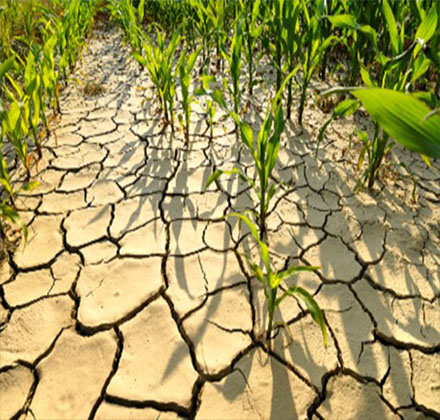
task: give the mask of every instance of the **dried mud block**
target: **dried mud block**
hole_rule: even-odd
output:
[[[121,190],[115,182],[111,180],[104,180],[99,179],[90,187],[86,190],[87,200],[88,203],[94,206],[104,205],[108,204],[112,204],[118,202],[125,196]]]
[[[33,181],[39,182],[39,185],[35,188],[28,191],[22,191],[19,195],[28,196],[33,196],[42,194],[46,194],[55,190],[59,184],[64,172],[62,171],[51,169],[47,169],[36,175]]]
[[[171,257],[167,259],[167,275],[169,286],[166,293],[172,299],[175,309],[181,317],[202,303],[207,298],[207,294],[215,291],[221,288],[244,282],[245,278],[242,273],[236,257],[233,252],[217,253],[208,250],[186,257]]]
[[[231,289],[227,289],[210,296],[201,309],[192,314],[184,320],[183,326],[194,346],[197,360],[204,372],[208,374],[215,374],[227,368],[235,357],[253,343],[248,334],[252,328],[251,308],[249,302],[249,295],[246,286],[239,286]]]
[[[94,264],[98,264],[107,262],[116,256],[118,250],[117,246],[113,243],[107,240],[95,243],[91,245],[84,247],[80,251],[84,259],[85,265]]]
[[[0,367],[11,365],[18,360],[22,360],[32,363],[47,350],[59,332],[72,324],[71,313],[75,304],[69,297],[49,297],[32,304],[24,308],[15,310],[6,326],[0,333]]]
[[[412,349],[411,354],[413,374],[414,394],[414,398],[417,403],[437,413],[440,413],[440,354],[426,354]]]
[[[27,244],[22,241],[14,256],[14,260],[18,267],[24,269],[43,265],[49,263],[63,248],[63,238],[60,226],[62,221],[62,216],[37,216],[34,220],[29,228],[29,234]]]
[[[144,148],[139,146],[139,139],[136,139],[136,143],[130,145],[123,142],[119,142],[106,145],[105,147],[109,152],[104,162],[104,168],[118,168],[133,173],[145,165],[146,158]]]
[[[176,413],[169,411],[159,411],[152,408],[134,408],[121,406],[103,402],[97,411],[95,418],[97,420],[122,419],[127,420],[145,420],[149,419],[162,420],[177,420],[181,418]]]
[[[388,420],[398,420],[400,417],[392,412],[390,408],[384,403],[380,396],[380,388],[373,383],[363,383],[359,382],[353,377],[346,375],[340,375],[330,378],[326,390],[326,399],[322,402],[317,411],[321,417],[327,419],[350,420],[354,419],[361,420],[379,419]]]
[[[120,247],[120,255],[142,256],[157,255],[164,255],[166,251],[166,239],[167,241],[166,227],[160,219],[149,222],[144,226],[127,233],[119,240]]]
[[[27,368],[21,365],[17,366],[0,373],[0,418],[5,419],[13,418],[23,407],[31,387],[34,381],[34,377],[31,371]]]
[[[43,195],[42,202],[39,208],[39,212],[55,214],[64,213],[86,207],[87,204],[85,200],[85,196],[84,191],[78,191],[76,192],[68,193],[64,193],[54,192]]]
[[[233,240],[231,233],[230,225],[223,220],[218,222],[209,222],[204,233],[203,238],[205,243],[209,248],[220,252],[224,252],[234,247],[235,243]]]
[[[285,418],[298,419],[303,419],[307,417],[307,409],[312,403],[316,396],[313,390],[285,366],[258,350],[253,350],[236,364],[233,371],[219,382],[206,383],[202,390],[200,407],[195,418],[199,420],[218,418],[223,418],[240,420],[249,419],[281,419]]]
[[[95,136],[100,135],[114,131],[117,127],[115,123],[111,119],[107,118],[98,118],[100,119],[86,120],[82,120],[79,127],[78,134],[86,138],[89,138]]]
[[[138,259],[130,258],[117,259],[105,264],[93,265],[84,267],[80,274],[76,289],[80,299],[78,311],[78,320],[87,327],[94,327],[104,324],[110,324],[116,322],[134,310],[160,290],[162,286],[161,269],[161,259],[156,257]]]
[[[315,386],[320,390],[322,389],[322,378],[328,372],[338,367],[337,350],[334,342],[328,330],[327,335],[328,346],[324,348],[323,336],[320,328],[309,315],[290,325],[288,325],[289,333],[284,329],[280,330],[274,341],[274,350],[277,355],[292,365],[306,378]]]
[[[383,386],[383,394],[386,400],[394,407],[411,406],[414,393],[411,382],[411,362],[409,352],[402,350],[398,350],[392,347],[389,348],[390,355],[389,359],[390,371]]]
[[[152,195],[136,197],[125,200],[115,205],[114,215],[110,229],[110,233],[114,238],[118,238],[124,233],[137,228],[151,221],[160,217],[159,204],[161,198],[161,194],[152,194]]]
[[[92,144],[84,143],[79,146],[74,148],[74,150],[71,154],[59,156],[53,160],[52,165],[55,169],[68,170],[70,169],[75,170],[81,169],[95,163],[99,163],[103,161],[107,153],[107,152],[98,145]]]
[[[100,164],[92,164],[76,172],[67,172],[63,179],[59,188],[57,189],[58,191],[67,192],[77,191],[82,189],[87,188],[94,182],[98,175],[100,171]]]
[[[377,382],[381,382],[389,369],[389,360],[390,356],[388,347],[384,346],[378,342],[371,343],[364,343],[358,361],[357,371],[363,376],[375,379]]]
[[[157,193],[161,193],[161,194],[165,191],[167,180],[165,179],[155,178],[148,176],[140,176],[135,182],[124,188],[125,191],[128,198],[150,195]]]
[[[207,223],[195,220],[175,220],[170,223],[170,255],[182,256],[200,251],[207,247],[203,241],[203,234]]]
[[[195,169],[191,170],[184,167],[179,169],[171,181],[168,186],[167,193],[183,194],[200,193],[205,191],[205,186],[208,179],[213,172],[211,167],[199,167]],[[215,184],[212,184],[206,191],[215,191]]]
[[[106,236],[108,227],[111,219],[111,207],[107,205],[75,211],[64,220],[64,226],[66,230],[66,240],[69,245],[73,247],[79,247],[90,243]]]
[[[411,264],[403,258],[401,253],[395,252],[387,251],[382,259],[378,264],[368,267],[367,272],[371,280],[379,286],[393,291],[398,295],[404,297],[417,295],[430,300],[440,295],[440,283],[430,281],[427,268],[421,264]]]
[[[339,238],[327,237],[318,245],[311,248],[304,254],[304,258],[310,265],[317,266],[321,266],[320,273],[329,281],[333,281],[337,280],[342,281],[349,282],[355,279],[360,273],[362,268],[356,260],[354,255],[343,243]]]
[[[30,408],[35,418],[54,419],[73,419],[88,418],[95,403],[99,397],[105,382],[110,373],[117,346],[115,337],[113,332],[104,332],[96,334],[91,337],[83,337],[78,335],[72,330],[65,330],[57,341],[51,353],[37,365],[37,370],[40,377]]]
[[[368,342],[373,340],[373,330],[374,326],[369,317],[354,297],[349,288],[341,284],[336,285],[324,285],[315,297],[320,307],[325,313],[328,324],[334,333],[340,350],[344,367],[352,370],[358,372],[360,368],[358,365],[363,343]]]
[[[373,316],[377,324],[377,329],[378,333],[391,339],[396,340],[404,344],[417,345],[427,348],[432,348],[440,343],[440,318],[438,315],[439,299],[435,299],[432,304],[417,297],[397,299],[391,294],[374,289],[367,281],[363,280],[352,286],[360,299]]]
[[[124,347],[117,372],[110,382],[107,392],[111,395],[132,400],[144,401],[148,400],[160,403],[173,403],[189,409],[191,402],[193,386],[199,375],[193,367],[188,347],[181,336],[167,304],[164,299],[160,298],[150,304],[133,319],[123,324],[121,330],[124,337]]]

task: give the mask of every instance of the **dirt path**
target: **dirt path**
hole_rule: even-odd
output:
[[[36,176],[42,185],[20,201],[23,219],[31,222],[29,244],[15,253],[11,266],[0,268],[0,418],[57,419],[169,419],[173,418],[222,419],[413,419],[440,418],[440,183],[439,166],[426,170],[419,158],[396,148],[394,158],[404,160],[417,176],[416,204],[411,202],[411,181],[389,176],[380,194],[354,193],[356,149],[347,150],[347,136],[360,121],[335,123],[315,160],[315,137],[327,115],[308,109],[305,116],[307,130],[300,136],[289,126],[284,137],[276,174],[281,183],[269,221],[269,242],[279,268],[293,261],[322,266],[318,274],[308,273],[295,280],[314,294],[326,316],[330,344],[324,349],[320,332],[300,303],[286,300],[276,321],[289,323],[290,335],[281,327],[269,356],[260,338],[266,315],[263,292],[251,278],[240,252],[252,243],[233,218],[221,219],[227,213],[252,207],[256,200],[244,184],[224,178],[204,192],[204,184],[214,168],[238,165],[252,175],[252,163],[234,135],[228,135],[230,124],[217,123],[214,140],[210,143],[203,111],[195,109],[190,152],[185,149],[181,135],[160,134],[162,127],[146,97],[152,96],[148,80],[122,50],[120,33],[105,33],[92,40],[77,76],[89,82],[85,91],[99,95],[87,98],[83,85],[72,84],[63,92],[63,114],[56,139],[51,137]]]

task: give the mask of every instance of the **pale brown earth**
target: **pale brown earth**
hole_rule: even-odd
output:
[[[324,311],[330,339],[325,350],[320,331],[299,301],[284,301],[275,321],[289,326],[277,328],[271,351],[262,337],[267,317],[264,296],[240,254],[254,243],[234,218],[221,219],[226,214],[256,206],[254,193],[236,179],[224,178],[204,192],[204,183],[215,168],[240,167],[252,176],[252,163],[246,150],[231,132],[232,124],[217,120],[214,137],[210,142],[202,104],[194,106],[190,149],[186,150],[181,133],[164,132],[151,100],[152,90],[147,77],[121,48],[121,33],[112,31],[92,39],[77,76],[87,76],[103,84],[98,96],[84,97],[83,88],[72,82],[62,93],[62,117],[56,132],[45,146],[44,157],[34,172],[41,185],[19,200],[22,218],[30,224],[28,246],[20,245],[10,264],[0,267],[0,417],[35,419],[178,419],[419,419],[440,418],[440,178],[438,161],[429,170],[419,157],[395,146],[392,160],[406,163],[417,181],[415,203],[411,198],[412,183],[400,166],[386,172],[373,191],[353,192],[358,174],[355,170],[359,143],[348,149],[348,136],[357,127],[363,127],[365,118],[357,117],[333,123],[315,160],[316,136],[327,116],[314,107],[312,95],[306,111],[303,134],[293,123],[286,127],[275,175],[280,184],[272,204],[268,237],[274,261],[279,269],[290,263],[321,265],[320,271],[290,280],[309,289]],[[248,117],[258,125],[264,110],[249,109]],[[267,96],[257,90],[254,105]]]

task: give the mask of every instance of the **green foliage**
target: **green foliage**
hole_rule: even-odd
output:
[[[193,52],[187,56],[188,53],[186,49],[182,52],[178,65],[181,89],[182,100],[182,104],[184,112],[185,122],[185,138],[187,146],[189,145],[189,131],[191,111],[191,104],[194,98],[192,94],[190,94],[191,77],[191,73],[201,50],[201,46],[199,49]]]
[[[176,75],[173,69],[173,62],[176,50],[182,38],[177,32],[174,32],[167,44],[166,39],[166,35],[156,25],[156,41],[154,42],[148,35],[144,34],[145,39],[142,43],[144,55],[141,55],[135,52],[133,56],[140,64],[146,68],[156,89],[159,104],[164,114],[165,123],[170,124],[174,131],[174,101],[176,86]]]
[[[258,180],[257,181],[247,176],[238,168],[228,171],[217,170],[209,177],[205,188],[215,181],[223,174],[233,175],[237,174],[243,181],[248,183],[254,189],[259,201],[259,212],[257,216],[261,239],[264,239],[266,235],[266,219],[269,209],[270,203],[276,191],[276,185],[271,182],[271,175],[276,164],[280,143],[281,135],[284,129],[284,117],[280,100],[283,91],[286,85],[294,74],[292,71],[283,82],[277,94],[267,107],[266,116],[260,129],[256,139],[252,129],[248,123],[240,119],[239,115],[234,112],[228,111],[231,116],[240,130],[241,140],[252,156],[254,162]],[[198,93],[201,94],[209,94],[221,106],[226,109],[226,104],[222,95],[218,90],[209,92],[202,88]]]
[[[280,271],[274,269],[271,263],[269,249],[265,242],[261,240],[258,234],[257,228],[247,216],[243,214],[233,213],[229,215],[237,217],[247,225],[258,245],[260,260],[263,266],[262,270],[261,264],[254,262],[248,255],[244,255],[257,281],[261,283],[267,303],[268,309],[268,325],[266,334],[266,338],[270,346],[270,342],[272,334],[274,314],[276,310],[284,299],[288,297],[298,297],[305,303],[312,317],[321,329],[323,337],[324,346],[327,346],[327,338],[326,327],[323,314],[319,306],[311,294],[301,287],[297,286],[286,286],[281,289],[284,280],[296,275],[301,272],[310,272],[318,270],[321,267],[309,266],[289,266],[287,269]],[[282,295],[277,294],[280,290]]]
[[[92,23],[96,6],[94,0],[56,0],[49,2],[40,0],[36,2],[27,1],[15,2],[0,0],[0,37],[2,48],[0,52],[1,61],[0,70],[0,183],[2,187],[0,202],[0,225],[4,220],[21,225],[26,236],[26,227],[21,223],[15,207],[14,196],[21,190],[28,190],[36,187],[36,183],[28,182],[18,190],[14,190],[9,177],[9,171],[3,151],[6,143],[12,144],[16,156],[21,162],[29,178],[31,161],[36,158],[34,153],[29,152],[29,139],[31,135],[38,157],[42,157],[42,142],[45,132],[50,131],[49,122],[46,116],[47,104],[51,106],[55,113],[59,108],[59,82],[62,77],[65,81],[78,58]],[[10,26],[11,19],[16,21],[16,26]]]

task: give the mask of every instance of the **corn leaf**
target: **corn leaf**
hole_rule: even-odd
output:
[[[339,14],[341,15],[329,16],[328,17],[329,21],[333,24],[331,25],[341,28],[357,29],[358,25],[354,16],[347,14]]]
[[[205,185],[205,190],[214,182],[225,172],[221,170],[215,170],[209,177]]]
[[[391,8],[389,4],[388,0],[383,0],[382,6],[385,19],[391,42],[394,56],[400,52],[400,44],[398,35],[396,22]]]
[[[282,296],[276,300],[276,306],[278,306],[285,297],[290,296],[297,296],[303,300],[307,307],[315,322],[320,326],[323,336],[324,346],[327,347],[327,338],[326,327],[324,317],[322,312],[318,304],[312,296],[311,294],[301,287],[292,286],[284,292]]]
[[[423,118],[431,111],[424,103],[409,95],[403,93],[385,89],[361,89],[350,92],[356,97],[360,99],[363,105],[373,118],[382,128],[387,133],[395,140],[407,148],[418,153],[435,158],[440,158],[440,117],[436,115],[428,119]]]
[[[321,268],[318,266],[292,266],[282,271],[277,274],[277,279],[278,281],[276,285],[277,287],[281,282],[281,281],[292,276],[297,274],[301,272],[312,272],[317,270]]]
[[[0,80],[3,78],[4,74],[8,71],[14,66],[15,62],[15,56],[13,55],[3,62],[0,66]]]
[[[428,14],[427,14],[418,28],[415,36],[417,41],[417,39],[422,39],[425,44],[430,40],[435,33],[437,26],[437,22],[438,18],[437,13],[436,6],[437,5],[433,4]]]

